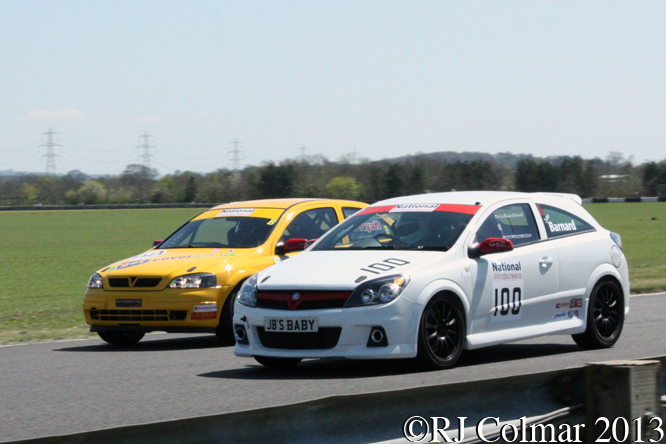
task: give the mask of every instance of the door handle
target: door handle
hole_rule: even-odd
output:
[[[544,257],[538,262],[542,265],[541,266],[545,268],[550,265],[554,262],[554,259],[549,257]]]

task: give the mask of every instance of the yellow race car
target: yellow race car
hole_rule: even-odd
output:
[[[272,199],[232,203],[216,206],[196,216],[162,241],[156,241],[153,249],[102,268],[91,276],[83,300],[83,311],[91,332],[97,332],[104,341],[116,345],[132,345],[141,340],[146,332],[161,331],[176,333],[214,333],[225,343],[233,343],[233,302],[237,292],[244,280],[267,267],[297,254],[335,225],[368,205],[357,201],[309,199]]]

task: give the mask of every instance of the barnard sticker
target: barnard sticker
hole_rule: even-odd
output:
[[[548,221],[547,223],[549,228],[551,232],[569,232],[576,231],[577,229],[574,219],[573,221],[572,219],[570,223],[555,223]]]
[[[214,217],[222,217],[243,216],[251,216],[252,214],[255,210],[254,208],[244,208],[240,209],[224,209]]]
[[[389,210],[389,213],[412,212],[432,212],[436,210],[439,204],[400,204]]]

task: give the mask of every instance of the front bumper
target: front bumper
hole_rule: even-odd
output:
[[[244,328],[248,339],[242,343],[236,342],[234,353],[242,357],[260,356],[290,358],[320,358],[341,357],[353,359],[402,358],[416,357],[418,324],[423,307],[403,298],[399,297],[391,303],[364,307],[311,310],[279,310],[249,307],[235,303],[234,326]],[[319,333],[267,333],[264,328],[264,318],[296,318],[307,319],[318,318]],[[369,341],[371,332],[381,326],[386,338],[385,344],[373,344]]]
[[[214,332],[218,325],[225,300],[233,288],[232,286],[223,286],[215,288],[193,289],[167,289],[159,291],[120,291],[97,289],[88,289],[84,295],[82,306],[86,322],[91,327],[91,331],[110,331],[108,330],[186,332]]]

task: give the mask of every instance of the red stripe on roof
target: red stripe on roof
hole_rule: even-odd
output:
[[[387,212],[396,206],[394,205],[389,205],[387,206],[367,207],[357,214],[360,214],[358,215],[365,214],[371,214]]]
[[[441,204],[435,211],[443,211],[459,213],[468,214],[474,215],[480,209],[480,205],[474,205],[452,204]]]

